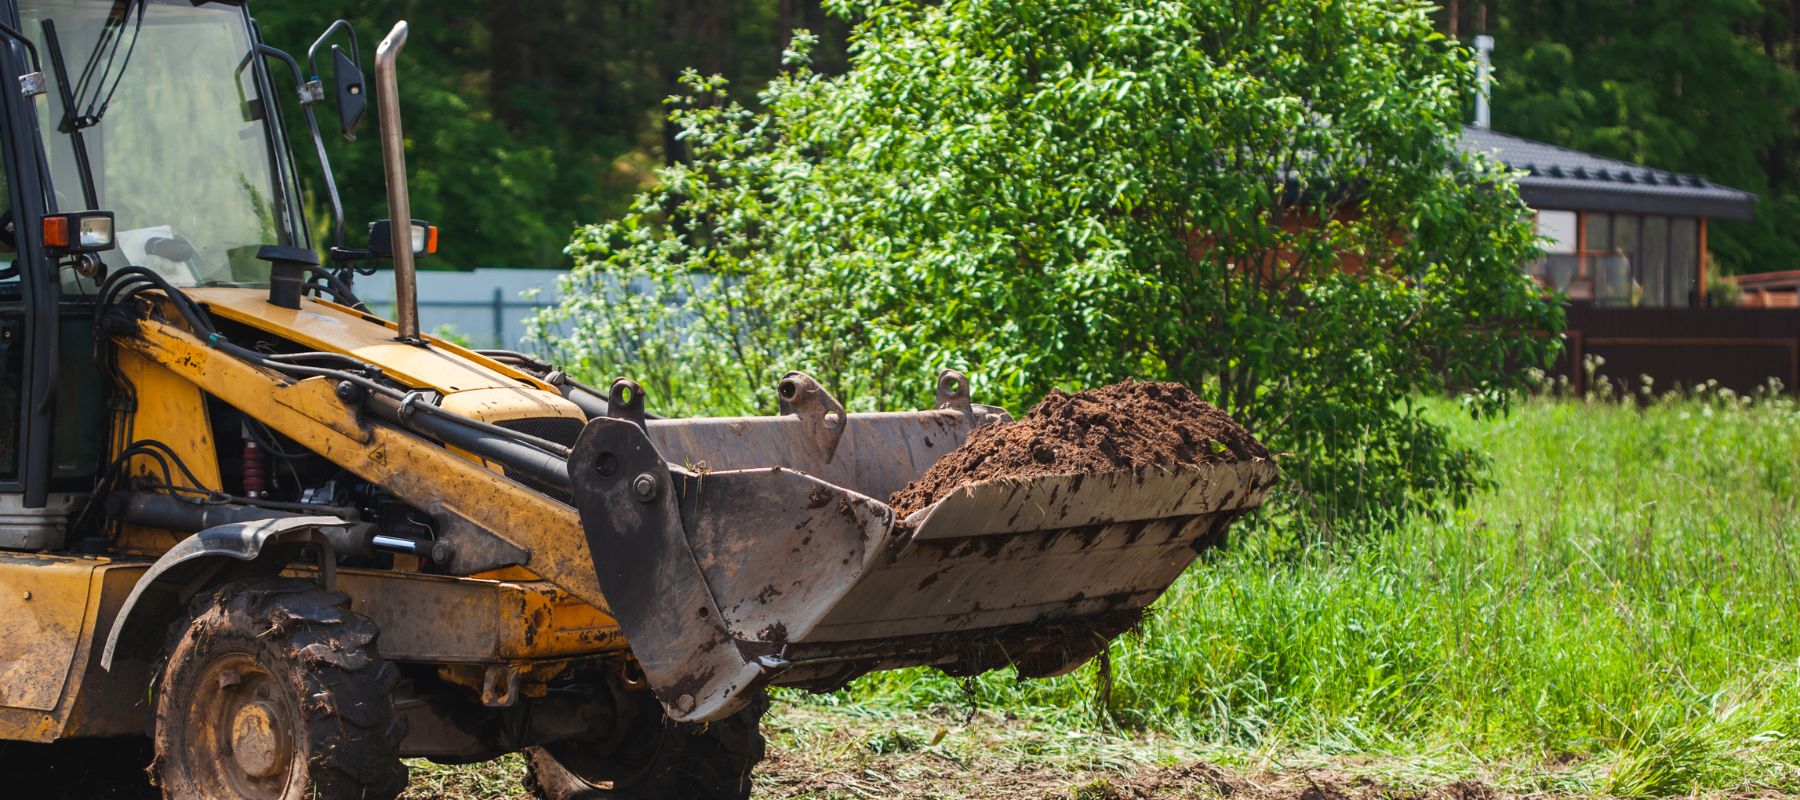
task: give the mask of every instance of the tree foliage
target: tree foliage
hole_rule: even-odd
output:
[[[1707,174],[1713,180],[1761,194],[1756,219],[1712,227],[1709,244],[1715,259],[1727,272],[1759,272],[1800,266],[1800,242],[1791,231],[1800,223],[1800,130],[1792,110],[1800,103],[1800,6],[1771,0],[1522,0],[1505,3],[1453,2],[1443,21],[1480,11],[1495,39],[1494,127],[1515,134],[1668,169]],[[1458,17],[1459,31],[1477,30]]]
[[[775,74],[792,28],[809,27],[822,41],[813,52],[814,66],[831,73],[843,67],[846,21],[824,14],[820,0],[440,0],[426,7],[410,0],[347,0],[327,7],[269,1],[252,3],[270,43],[300,54],[333,17],[346,17],[363,33],[364,58],[395,19],[409,18],[415,33],[402,67],[417,211],[445,227],[444,256],[432,266],[554,265],[565,262],[560,250],[574,224],[623,214],[659,164],[685,157],[658,108],[685,68],[729,77],[744,101]],[[1453,36],[1484,32],[1498,37],[1495,125],[1504,131],[1665,168],[1699,173],[1763,195],[1756,221],[1714,225],[1708,239],[1717,263],[1736,273],[1793,268],[1800,259],[1800,241],[1788,234],[1800,220],[1800,131],[1792,111],[1800,99],[1800,13],[1792,3],[1766,0],[1447,0],[1433,16]],[[351,208],[352,227],[385,214],[372,120],[360,144],[330,143]],[[314,219],[323,219],[320,189],[308,148],[301,147],[300,164],[314,196]],[[1236,14],[1261,15],[1262,2],[1233,5]]]
[[[346,0],[328,7],[271,1],[252,4],[266,41],[299,57],[334,18],[349,19],[359,32],[365,71],[372,75],[374,46],[397,19],[408,19],[412,36],[399,64],[414,213],[443,227],[443,254],[427,266],[555,266],[566,262],[561,252],[577,222],[623,212],[666,151],[660,107],[683,68],[694,66],[760,83],[775,73],[787,31],[799,24],[823,25],[830,40],[841,41],[841,24],[824,18],[816,0],[558,0],[524,3],[513,0],[439,0],[428,5],[404,0]],[[327,142],[347,203],[351,243],[359,244],[368,221],[387,216],[373,107],[357,142],[347,143],[333,133]],[[276,72],[315,222],[328,219],[318,169],[283,72]],[[326,110],[324,126],[335,132],[335,118]],[[827,45],[829,64],[842,45]]]
[[[958,366],[971,374],[977,399],[1021,408],[1054,386],[1094,385],[1128,376],[1186,381],[1279,449],[1310,510],[1375,519],[1465,491],[1477,480],[1475,459],[1409,405],[1417,392],[1458,391],[1476,414],[1501,410],[1525,366],[1545,360],[1561,315],[1519,272],[1536,245],[1515,193],[1490,164],[1458,155],[1453,136],[1472,73],[1467,53],[1433,31],[1426,6],[1405,2],[1069,0],[840,0],[833,10],[856,18],[849,70],[833,77],[809,68],[807,35],[787,55],[793,70],[769,83],[756,109],[731,101],[721,80],[691,74],[670,115],[691,160],[660,170],[657,185],[618,220],[581,229],[570,249],[578,264],[559,306],[539,321],[590,374],[636,376],[664,411],[720,413],[772,410],[774,379],[790,368],[813,372],[853,409],[918,408],[929,400],[936,369]]]

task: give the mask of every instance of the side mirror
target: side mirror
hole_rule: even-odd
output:
[[[367,107],[363,73],[358,65],[335,44],[332,48],[333,58],[333,78],[342,134],[348,139],[354,140],[356,127],[360,124]]]
[[[331,24],[326,30],[309,48],[307,54],[307,66],[314,82],[319,82],[318,51],[335,35],[341,32],[347,35],[349,42],[348,56],[340,45],[331,45],[332,75],[341,133],[348,139],[355,140],[354,132],[366,112],[367,100],[364,75],[360,65],[360,49],[355,30],[347,20],[340,19]]]
[[[42,218],[42,239],[45,249],[59,255],[75,255],[99,253],[113,249],[116,245],[113,211],[83,211],[48,215]]]
[[[412,250],[415,256],[426,256],[435,254],[438,243],[438,228],[423,220],[411,220],[411,234]],[[380,220],[369,224],[369,236],[368,253],[372,258],[391,258],[393,254],[391,224],[390,220]]]

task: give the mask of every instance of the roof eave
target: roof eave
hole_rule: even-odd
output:
[[[1722,193],[1717,196],[1675,196],[1564,185],[1547,185],[1526,179],[1519,182],[1520,198],[1534,209],[1590,211],[1696,217],[1727,220],[1752,220],[1758,198],[1754,194],[1738,192]]]

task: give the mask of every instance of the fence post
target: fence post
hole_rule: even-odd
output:
[[[505,306],[503,288],[496,286],[493,291],[491,307],[493,335],[493,347],[503,349],[509,348],[510,344],[505,340],[504,317]]]

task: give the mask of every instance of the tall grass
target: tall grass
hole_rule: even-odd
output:
[[[1157,607],[1139,636],[1123,639],[1112,648],[1110,703],[1101,714],[1093,668],[1060,680],[1022,683],[990,674],[975,685],[973,701],[1079,725],[1113,724],[1166,732],[1211,745],[1275,752],[1364,753],[1451,761],[1540,786],[1626,796],[1681,795],[1696,789],[1800,788],[1800,411],[1787,400],[1751,404],[1715,397],[1650,405],[1532,400],[1502,420],[1470,421],[1445,401],[1431,411],[1491,456],[1494,489],[1438,521],[1416,521],[1391,536],[1319,544],[1297,555],[1268,552],[1252,532],[1189,571]],[[965,686],[935,673],[911,671],[865,677],[836,701],[880,704],[968,703]]]

